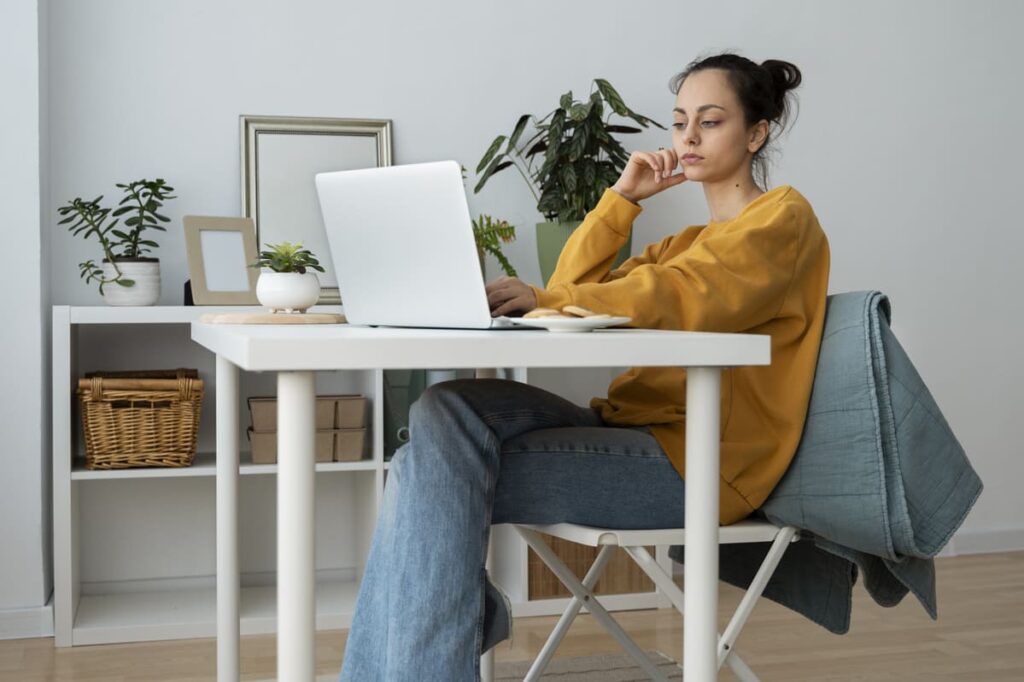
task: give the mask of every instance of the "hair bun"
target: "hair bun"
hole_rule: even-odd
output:
[[[797,66],[787,61],[769,59],[760,64],[770,75],[772,79],[774,87],[779,95],[783,95],[788,91],[794,89],[799,86],[802,81],[801,72]]]
[[[787,61],[768,59],[760,65],[771,77],[774,93],[774,100],[777,114],[781,115],[787,110],[786,101],[787,92],[799,86],[802,81],[801,72],[797,66]]]

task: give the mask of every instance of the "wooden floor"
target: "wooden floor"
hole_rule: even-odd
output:
[[[937,559],[940,618],[934,623],[911,596],[892,610],[876,606],[859,585],[855,593],[851,631],[842,637],[834,635],[779,606],[763,600],[755,610],[736,648],[764,681],[914,680],[975,682],[1024,681],[1024,552],[1018,552]],[[210,639],[55,649],[51,639],[0,641],[0,682],[215,682],[215,642]],[[615,614],[643,649],[659,650],[678,659],[681,647],[681,622],[672,610],[666,609]],[[533,658],[553,625],[555,617],[516,619],[513,641],[500,644],[496,650],[497,660],[521,660]],[[576,656],[619,651],[617,643],[602,632],[589,615],[581,615],[559,649],[558,656]],[[272,677],[275,669],[274,636],[243,637],[242,648],[243,681]],[[317,673],[337,673],[343,653],[345,632],[324,632],[317,635]],[[739,590],[722,586],[722,623],[727,619],[739,598]],[[734,680],[730,672],[722,672],[721,680]]]

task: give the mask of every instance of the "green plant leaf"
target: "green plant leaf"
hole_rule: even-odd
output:
[[[608,125],[603,128],[609,132],[616,133],[629,134],[642,132],[642,129],[637,127],[621,125]]]
[[[588,102],[587,104],[573,104],[569,110],[569,117],[575,121],[583,121],[589,114],[593,103]]]
[[[619,115],[624,117],[629,115],[630,111],[618,93],[607,80],[598,78],[595,82],[601,94],[611,107],[614,112]]]
[[[539,153],[545,152],[547,148],[547,144],[546,140],[540,140],[528,149],[524,156],[531,157]]]
[[[572,91],[568,91],[568,92],[562,95],[560,99],[560,108],[564,110],[568,110],[572,107],[573,101],[572,95]]]
[[[497,153],[501,145],[507,138],[503,135],[499,135],[495,139],[485,153],[480,162],[475,172],[479,175],[492,160]]]
[[[577,179],[574,167],[570,165],[566,165],[561,170],[561,175],[562,184],[567,193],[572,193],[576,191],[577,183]]]
[[[135,280],[127,279],[122,277],[114,281],[119,285],[127,288],[135,285]]]
[[[552,119],[548,132],[548,148],[553,152],[561,142],[565,124],[565,109],[557,109]]]
[[[524,114],[518,120],[511,136],[509,137],[505,152],[507,154],[512,152],[515,148],[531,117],[529,114]]]
[[[493,160],[491,164],[483,174],[474,189],[474,193],[478,193],[483,187],[487,180],[495,173],[513,164],[508,161],[502,161],[503,156]]]
[[[584,126],[577,129],[570,142],[568,152],[569,161],[573,162],[580,158],[585,149],[587,141],[587,130]]]

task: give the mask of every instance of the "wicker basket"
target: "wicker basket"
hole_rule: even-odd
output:
[[[180,369],[142,372],[116,372],[87,374],[79,383],[78,389],[86,448],[86,468],[91,469],[113,469],[143,467],[186,467],[191,465],[195,454],[199,420],[204,388],[196,370]]]

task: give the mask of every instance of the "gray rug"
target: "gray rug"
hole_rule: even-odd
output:
[[[650,679],[628,654],[602,655],[574,658],[556,658],[550,663],[541,679],[553,682],[648,682]],[[494,682],[521,682],[528,671],[532,661],[524,662],[496,662]],[[671,659],[658,652],[647,651],[648,658],[654,662],[660,672],[669,680],[682,680],[682,672],[679,666]],[[336,682],[338,674],[317,676],[317,682]]]
[[[651,680],[628,654],[623,654],[554,659],[546,669],[541,679],[556,682],[646,682]],[[495,682],[521,682],[532,665],[532,661],[518,663],[498,662],[495,666]],[[682,670],[673,660],[656,651],[646,651],[647,656],[668,680],[682,680]]]

